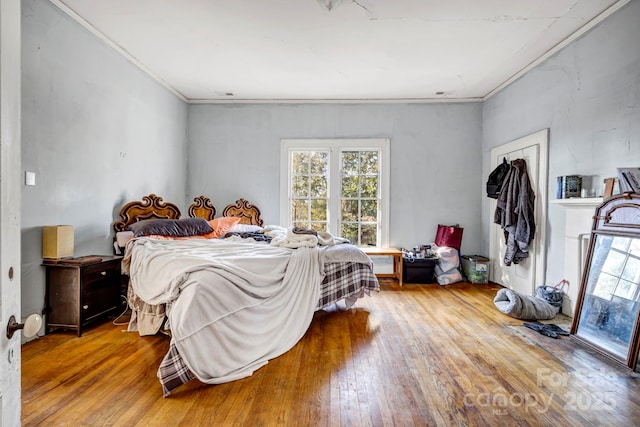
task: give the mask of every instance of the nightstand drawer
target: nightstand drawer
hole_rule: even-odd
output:
[[[84,288],[87,288],[96,286],[100,286],[101,283],[113,281],[117,277],[119,281],[120,271],[120,266],[119,261],[116,263],[104,263],[88,266],[82,269],[82,280]]]

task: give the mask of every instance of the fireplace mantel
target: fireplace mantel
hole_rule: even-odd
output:
[[[587,207],[594,208],[599,205],[603,202],[603,197],[597,198],[578,198],[560,199],[550,200],[550,204],[557,204],[568,208],[581,207]]]
[[[568,199],[562,199],[550,200],[550,204],[555,204],[566,208],[565,223],[565,245],[564,268],[564,278],[570,282],[569,287],[565,289],[565,296],[562,311],[565,315],[573,316],[580,286],[589,239],[593,223],[593,217],[596,207],[603,203],[603,198],[572,198]]]

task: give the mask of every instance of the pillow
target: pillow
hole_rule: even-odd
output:
[[[144,237],[152,239],[157,240],[184,240],[203,239],[207,238],[208,234],[202,234],[204,235],[182,236],[176,236],[154,235],[149,235]]]
[[[232,227],[229,231],[231,232],[244,233],[253,233],[260,232],[264,229],[261,227],[256,225],[244,224],[237,224]]]
[[[205,236],[209,238],[218,238],[224,236],[234,226],[238,224],[241,219],[240,217],[221,217],[208,221],[208,224],[212,227],[213,231]]]
[[[125,247],[128,241],[134,238],[134,233],[131,231],[122,231],[116,233],[116,240],[119,247]]]
[[[204,218],[183,218],[181,219],[150,219],[139,221],[128,226],[127,229],[133,232],[135,237],[154,235],[158,235],[176,237],[183,237],[201,235],[213,232],[213,229]]]

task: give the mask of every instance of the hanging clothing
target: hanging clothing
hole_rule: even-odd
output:
[[[535,234],[535,227],[534,206],[535,196],[528,177],[526,161],[522,159],[517,159],[512,162],[497,200],[497,205],[494,217],[494,223],[499,224],[504,232],[506,244],[504,263],[507,266],[518,263],[528,257],[529,246]]]

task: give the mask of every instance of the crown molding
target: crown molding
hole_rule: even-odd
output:
[[[235,99],[237,100],[229,99],[220,100],[212,99],[190,99],[186,102],[190,104],[414,104],[437,103],[467,103],[482,102],[483,98],[409,98],[387,99]]]

